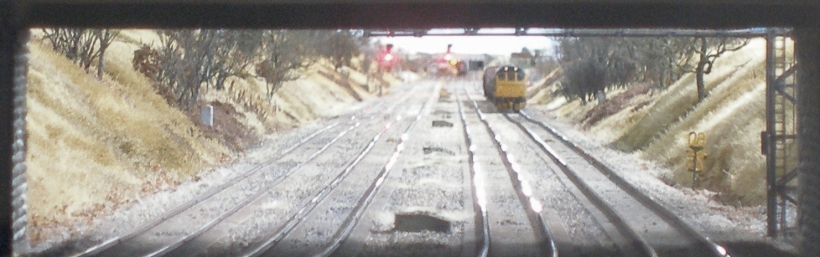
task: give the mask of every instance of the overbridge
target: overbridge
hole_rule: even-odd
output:
[[[429,36],[429,28],[464,28],[464,34],[480,34],[480,28],[515,28],[512,35],[571,36],[721,36],[766,37],[769,43],[767,54],[767,132],[762,134],[763,152],[768,155],[769,235],[777,236],[776,212],[787,200],[797,203],[800,209],[797,227],[801,239],[800,250],[802,256],[820,256],[820,215],[820,148],[813,144],[820,136],[820,53],[820,2],[814,0],[466,0],[128,0],[0,0],[0,146],[0,179],[4,184],[0,189],[0,241],[1,255],[10,254],[13,242],[24,240],[25,208],[25,99],[26,45],[29,28],[49,26],[191,28],[354,28],[385,32],[387,36]],[[796,140],[799,151],[799,163],[795,168],[778,164],[778,154],[787,140]],[[778,44],[786,35],[794,38],[797,66],[779,60],[786,54],[780,54]],[[796,103],[798,126],[787,128],[778,118],[786,103]],[[539,34],[531,28],[566,28]],[[787,183],[795,178],[799,181],[796,190],[790,190]],[[673,28],[677,30],[658,30],[649,28]],[[747,28],[789,28],[784,30]],[[786,172],[772,172],[779,169]]]
[[[549,28],[491,28],[487,29],[477,28],[451,29],[402,29],[364,30],[364,36],[371,37],[405,37],[410,36],[414,37],[435,36],[529,36],[552,37],[712,37],[719,38],[723,37],[746,38],[765,37],[770,34],[778,36],[790,36],[791,29],[779,28],[718,29],[695,29],[655,28],[621,28],[611,29],[573,28],[569,29]]]

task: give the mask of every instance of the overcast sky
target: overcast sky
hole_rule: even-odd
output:
[[[537,50],[545,50],[547,55],[551,55],[553,51],[551,48],[553,43],[551,39],[546,37],[532,36],[522,36],[518,37],[512,36],[426,36],[424,37],[374,37],[373,40],[380,40],[383,44],[392,43],[396,47],[407,53],[415,53],[419,52],[428,53],[440,53],[445,52],[448,44],[452,44],[452,52],[463,54],[474,54],[507,55],[514,52],[520,52],[523,47],[526,47],[532,51]]]

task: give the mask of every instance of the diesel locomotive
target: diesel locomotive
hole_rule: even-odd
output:
[[[517,66],[493,66],[485,69],[483,77],[483,89],[485,97],[489,100],[493,102],[499,111],[512,111],[516,112],[524,108],[526,104],[526,89],[527,83],[525,71]]]

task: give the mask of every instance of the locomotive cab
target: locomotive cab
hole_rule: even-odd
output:
[[[518,111],[524,108],[526,101],[526,86],[527,84],[525,71],[517,66],[502,66],[496,71],[494,79],[494,88],[492,96],[492,99],[499,110],[507,110]]]

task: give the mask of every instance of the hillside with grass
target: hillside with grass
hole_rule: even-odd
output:
[[[29,221],[28,234],[34,243],[59,235],[51,235],[48,228],[86,222],[134,202],[144,196],[163,190],[171,190],[181,183],[197,179],[220,165],[227,164],[242,156],[243,152],[261,143],[266,135],[289,129],[323,117],[332,116],[357,108],[362,102],[375,97],[367,88],[368,80],[354,67],[346,67],[344,74],[340,73],[327,61],[317,61],[298,79],[285,83],[271,99],[265,97],[265,81],[258,78],[229,78],[224,89],[205,88],[194,108],[186,109],[168,103],[151,81],[132,67],[134,52],[142,46],[158,40],[157,34],[149,30],[123,30],[108,49],[103,78],[98,78],[95,72],[86,71],[62,55],[54,52],[39,30],[33,30],[30,44],[30,59],[28,73],[27,123],[28,149],[26,158],[28,187],[27,198]],[[204,126],[199,118],[200,106],[211,105],[214,109],[214,127]],[[395,78],[387,77],[379,83],[399,83]]]
[[[765,39],[755,39],[738,51],[728,53],[718,59],[711,73],[706,75],[705,79],[708,97],[698,104],[694,73],[688,73],[667,88],[658,88],[649,82],[637,83],[625,88],[607,92],[608,100],[600,105],[595,101],[584,103],[580,100],[569,101],[557,93],[560,79],[549,79],[530,95],[530,103],[549,114],[573,123],[592,137],[621,151],[632,152],[667,168],[672,172],[655,175],[668,184],[685,187],[692,187],[692,173],[687,171],[685,161],[688,146],[687,137],[690,132],[704,132],[707,138],[705,150],[708,155],[704,163],[706,175],[699,184],[699,188],[715,192],[716,200],[733,205],[759,205],[765,201],[765,156],[760,153],[760,132],[765,130]]]

